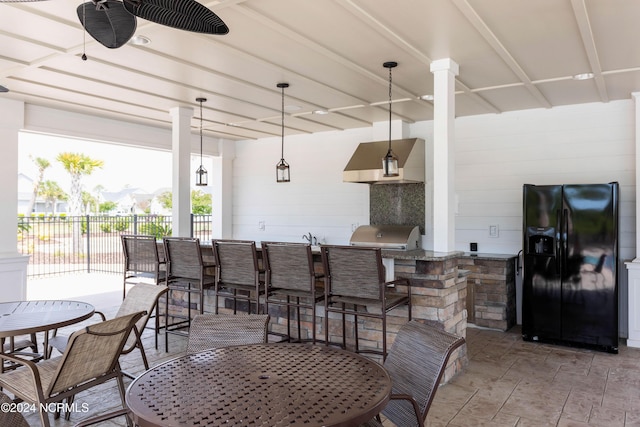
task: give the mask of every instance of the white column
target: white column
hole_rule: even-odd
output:
[[[455,191],[454,178],[455,150],[454,146],[455,104],[455,78],[458,74],[459,68],[458,64],[449,58],[431,62],[430,70],[434,75],[434,93],[433,172],[433,240],[434,250],[440,252],[449,252],[455,250]]]
[[[0,196],[2,200],[0,207],[0,301],[26,300],[26,279],[29,256],[19,254],[17,249],[18,175],[18,152],[19,132],[24,126],[24,103],[3,98],[0,102],[0,140],[2,144],[2,153],[3,165],[0,169]]]
[[[193,109],[190,107],[175,107],[170,110],[172,118],[172,236],[186,237],[190,236],[190,219],[191,209],[190,186],[191,172],[190,168],[191,148],[191,131],[190,122],[193,115]]]
[[[628,272],[628,334],[627,345],[630,347],[640,347],[640,258],[637,253],[635,259],[631,262],[625,262]],[[636,168],[636,204],[635,208],[636,216],[636,224],[640,224],[640,174],[638,168],[640,164],[640,92],[636,92],[632,94],[635,105],[635,148],[636,156],[635,160]],[[640,232],[636,232],[636,251],[640,246]]]
[[[233,202],[232,198],[233,190],[233,161],[235,157],[235,144],[231,141],[219,141],[219,148],[220,156],[214,159],[214,167],[212,173],[213,196],[212,223],[212,238],[216,239],[225,238],[233,238],[232,222],[233,208]]]

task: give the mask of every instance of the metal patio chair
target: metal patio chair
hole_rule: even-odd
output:
[[[392,380],[392,390],[391,399],[381,414],[398,426],[409,427],[419,426],[423,427],[425,420],[450,356],[454,351],[465,343],[465,339],[432,326],[414,321],[410,321],[400,329],[385,361],[384,366]],[[380,416],[359,427],[382,427]]]
[[[0,359],[9,360],[22,366],[17,369],[0,374],[0,386],[25,402],[33,404],[38,408],[42,427],[49,427],[50,423],[46,408],[46,404],[73,400],[73,395],[113,379],[117,382],[123,408],[126,408],[125,390],[119,363],[119,357],[132,330],[137,334],[136,323],[146,312],[138,312],[92,325],[73,333],[69,338],[68,345],[61,356],[35,363],[9,355],[0,354]]]
[[[311,311],[312,336],[311,341],[316,343],[316,304],[324,299],[324,289],[318,285],[317,279],[323,277],[323,274],[316,273],[310,244],[302,243],[268,242],[262,242],[262,257],[266,274],[266,283],[269,290],[264,304],[268,313],[268,305],[286,306],[287,314],[287,333],[285,339],[292,341],[291,328],[291,308],[295,308],[297,327],[297,340],[302,342],[301,331],[301,307]]]
[[[260,295],[268,293],[264,279],[264,271],[259,262],[255,241],[220,239],[212,241],[216,266],[215,297],[215,313],[218,314],[218,297],[231,297],[233,301],[233,313],[237,313],[237,300],[244,301],[248,304],[247,313],[254,313],[253,307],[255,304],[255,314],[261,314]]]
[[[352,246],[322,245],[321,251],[325,275],[325,342],[329,344],[329,316],[331,312],[340,313],[342,317],[342,347],[346,349],[346,314],[354,316],[355,352],[378,354],[385,358],[387,353],[386,320],[386,312],[404,305],[408,305],[408,320],[411,320],[411,287],[408,279],[400,279],[385,282],[385,271],[382,263],[381,248]],[[382,325],[382,349],[360,349],[358,333],[358,316],[381,319]],[[366,307],[366,310],[358,309]]]
[[[204,260],[199,239],[183,237],[167,237],[163,239],[167,265],[167,284],[169,288],[167,296],[167,306],[165,312],[165,351],[168,351],[168,334],[176,334],[186,336],[192,320],[192,295],[196,295],[197,314],[204,314],[204,290],[215,285],[214,263]],[[186,315],[179,313],[169,314],[169,305],[173,291],[186,293],[187,299]],[[169,323],[169,318],[178,319],[178,322]]]
[[[145,283],[140,283],[135,285],[128,291],[126,296],[116,313],[115,318],[126,316],[143,311],[147,314],[142,315],[136,322],[136,331],[131,333],[126,342],[122,350],[122,354],[127,354],[138,348],[140,352],[145,369],[150,369],[142,341],[140,337],[150,318],[150,314],[156,309],[160,298],[166,293],[168,289],[166,285],[156,285]],[[64,352],[68,344],[68,337],[59,335],[54,330],[54,336],[49,339],[49,344],[48,355],[51,356],[51,348],[56,348],[60,353]],[[101,317],[103,321],[106,320],[106,316],[101,312],[94,313]],[[132,374],[123,371],[123,374],[131,378],[135,378]],[[157,329],[155,332],[157,340]]]

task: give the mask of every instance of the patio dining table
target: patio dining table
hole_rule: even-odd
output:
[[[139,427],[160,426],[190,426],[201,425],[216,426],[245,425],[270,427],[283,426],[326,426],[343,427],[356,426],[371,419],[382,410],[389,400],[391,391],[391,379],[382,365],[352,352],[322,345],[279,343],[270,343],[219,348],[175,358],[148,370],[131,383],[126,394],[126,402],[134,421]]]
[[[15,336],[28,335],[44,332],[44,350],[45,354],[48,346],[48,331],[81,322],[91,317],[95,311],[94,306],[85,302],[61,300],[39,300],[35,301],[0,302],[0,340],[10,339],[10,344],[9,352],[13,352],[13,340]],[[4,352],[4,346],[0,346],[0,352]],[[30,355],[38,358],[42,355]]]

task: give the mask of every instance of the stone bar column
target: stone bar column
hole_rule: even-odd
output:
[[[640,348],[640,258],[636,252],[636,257],[633,261],[625,262],[628,272],[628,334],[627,345],[630,347],[636,347]],[[640,92],[636,92],[632,94],[635,105],[635,145],[636,157],[635,161],[636,165],[636,224],[640,224],[640,174],[638,170],[638,165],[640,165]],[[640,248],[640,232],[636,232],[636,251]]]
[[[433,163],[433,239],[434,251],[443,252],[453,251],[455,246],[455,215],[454,155],[455,145],[454,135],[455,115],[455,78],[458,74],[459,68],[458,64],[449,58],[431,62],[430,70],[434,75],[434,120]]]
[[[2,198],[2,204],[0,204],[0,302],[22,300],[26,299],[27,270],[30,256],[19,254],[17,250],[18,174],[18,153],[19,131],[24,128],[24,113],[25,107],[23,102],[6,99],[1,99],[0,104],[0,140],[2,144],[3,166],[0,170],[0,194]]]
[[[195,170],[191,171],[191,128],[190,124],[193,113],[192,107],[176,107],[169,110],[172,117],[172,236],[189,237],[191,232],[191,222],[190,218],[191,210],[190,185],[192,172],[195,174]]]

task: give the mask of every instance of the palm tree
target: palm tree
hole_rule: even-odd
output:
[[[45,169],[47,169],[52,164],[46,159],[39,157],[34,158],[30,155],[30,159],[35,163],[38,168],[38,175],[33,185],[33,190],[26,213],[28,216],[32,213],[39,190],[41,184],[43,179]]]
[[[52,213],[56,215],[57,201],[63,201],[68,199],[68,195],[63,191],[59,184],[54,181],[48,180],[43,181],[37,194],[44,198],[47,204],[52,206]]]
[[[65,169],[71,176],[71,184],[69,204],[70,212],[72,216],[78,216],[82,214],[82,206],[83,208],[81,179],[83,175],[89,175],[97,168],[101,168],[105,163],[101,160],[95,160],[83,154],[77,153],[65,152],[58,154],[56,160],[61,163]],[[81,227],[79,221],[73,221],[73,251],[80,253],[84,252],[81,242]]]
[[[83,154],[75,153],[65,152],[58,154],[56,160],[61,163],[65,169],[71,176],[71,184],[69,205],[70,209],[70,214],[74,216],[81,215],[83,206],[82,199],[81,177],[84,175],[90,175],[97,168],[102,168],[105,163],[101,160],[95,160]]]

